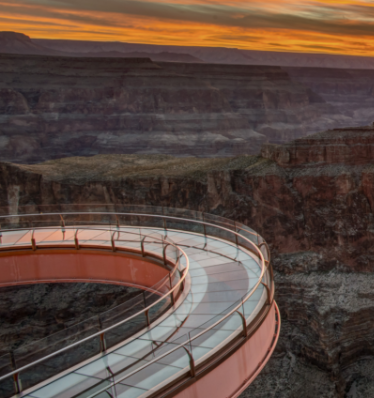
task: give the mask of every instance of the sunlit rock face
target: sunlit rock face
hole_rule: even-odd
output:
[[[367,398],[374,394],[374,340],[372,331],[374,326],[374,274],[373,270],[374,250],[374,169],[370,161],[354,164],[355,144],[359,146],[374,133],[367,127],[360,130],[330,131],[310,137],[308,154],[307,141],[299,140],[279,148],[279,152],[302,146],[303,157],[295,165],[288,162],[293,156],[273,160],[263,148],[264,156],[243,156],[232,158],[201,159],[154,155],[104,155],[87,158],[68,158],[35,165],[2,164],[0,176],[0,203],[15,212],[23,205],[30,205],[32,210],[41,211],[42,205],[59,204],[62,211],[65,203],[102,203],[102,208],[112,209],[113,204],[141,204],[180,207],[210,212],[246,223],[259,232],[270,243],[276,280],[276,299],[281,310],[282,320],[281,338],[272,359],[243,397],[310,397],[337,398],[350,397]],[[325,158],[319,153],[328,153],[328,145],[345,148],[342,156]]]

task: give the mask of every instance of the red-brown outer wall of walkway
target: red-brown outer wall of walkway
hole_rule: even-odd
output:
[[[0,254],[0,287],[25,284],[44,283],[81,282],[116,284],[130,286],[137,286],[141,288],[151,288],[168,275],[167,269],[154,262],[119,252],[114,253],[87,249],[78,250],[60,249],[45,249],[41,251],[25,251],[5,252]]]
[[[277,334],[275,337],[276,323],[275,315],[277,310],[275,302],[274,302],[264,321],[254,334],[237,350],[227,359],[207,374],[176,395],[175,398],[205,398],[209,397],[220,398],[233,398],[237,397],[250,385],[266,364],[270,357],[276,345],[277,339],[279,335],[279,326],[277,329]]]

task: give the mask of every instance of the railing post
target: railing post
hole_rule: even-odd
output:
[[[146,310],[145,313],[146,320],[147,326],[150,326],[149,311],[150,310]]]
[[[13,376],[14,383],[16,394],[17,394],[21,393],[21,389],[22,389],[19,376],[19,373],[15,373]]]
[[[267,294],[267,304],[270,305],[271,303],[271,293],[269,288],[268,285],[263,282],[260,283],[266,288]]]
[[[189,357],[190,369],[191,377],[195,377],[196,373],[195,368],[195,364],[193,356],[189,349],[187,347],[183,346],[183,347],[187,353]]]
[[[141,240],[141,247],[142,257],[145,257],[144,246],[144,241],[146,237],[143,237]]]
[[[167,265],[166,256],[166,250],[169,245],[169,243],[165,245],[163,249],[163,257],[164,265]]]
[[[167,238],[167,230],[166,221],[164,217],[163,219],[164,233],[164,238]]]
[[[64,230],[65,226],[65,222],[63,217],[60,213],[61,225],[61,226]]]
[[[61,223],[61,229],[63,237],[62,241],[63,240],[65,240],[65,232],[66,234],[65,226],[65,222],[63,217],[60,213]]]
[[[246,319],[245,319],[244,315],[237,310],[235,312],[241,317],[243,330],[243,336],[246,338],[248,335],[247,327],[246,323]]]
[[[146,320],[147,326],[150,326],[149,311],[150,310],[146,310],[145,313]],[[144,304],[144,308],[147,308],[145,293],[145,291],[142,292]]]
[[[173,307],[175,303],[174,297],[174,293],[172,290],[171,295],[171,300]],[[170,287],[170,291],[172,288],[171,274],[169,271],[169,277]]]
[[[100,348],[102,353],[106,351],[106,346],[105,335],[106,334],[102,333],[100,335]]]
[[[20,379],[19,374],[18,372],[13,375],[14,386],[16,393],[17,394],[21,393],[22,388]],[[13,351],[10,351],[10,357],[12,365],[15,371],[17,368],[16,363]]]
[[[206,231],[205,218],[205,214],[206,213],[202,212],[203,226],[204,233],[205,243],[203,249],[204,251],[207,245],[207,236]]]
[[[79,243],[77,235],[78,233],[78,228],[75,233],[74,240],[75,242],[75,246],[76,250],[79,250]]]
[[[112,251],[115,252],[116,250],[114,238],[114,236],[116,232],[116,231],[112,233],[111,239]]]
[[[261,247],[264,246],[265,246],[267,254],[268,259],[264,261],[268,264],[266,265],[269,265],[271,260],[271,256],[270,249],[267,243],[267,242],[264,241],[259,244],[258,243],[258,247],[260,250],[261,252]]]
[[[33,252],[34,251],[36,250],[36,243],[34,237],[34,229],[32,232],[31,243]]]
[[[235,259],[236,260],[239,254],[239,249],[238,236],[236,232],[235,234],[235,241],[237,249],[237,253]]]

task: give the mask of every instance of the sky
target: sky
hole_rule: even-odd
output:
[[[104,41],[118,41],[134,43],[163,44],[185,46],[226,47],[253,50],[343,54],[351,55],[374,56],[374,0],[353,1],[349,0],[246,0],[140,0],[0,0],[0,31],[14,31],[24,33],[33,38],[41,38]]]

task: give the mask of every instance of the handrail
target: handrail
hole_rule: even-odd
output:
[[[183,348],[186,344],[191,342],[209,331],[224,321],[234,313],[238,313],[238,309],[252,296],[262,282],[262,280],[267,269],[264,257],[258,246],[240,233],[225,227],[208,222],[199,220],[193,220],[186,218],[163,215],[148,214],[142,213],[99,212],[70,212],[60,213],[24,214],[0,216],[0,220],[4,218],[21,217],[54,216],[63,214],[66,215],[103,215],[128,216],[132,216],[156,218],[164,220],[164,228],[166,232],[165,219],[181,221],[203,225],[205,231],[207,226],[219,229],[235,235],[236,246],[244,246],[238,242],[238,236],[253,248],[255,253],[261,262],[261,273],[256,283],[248,294],[241,301],[238,305],[227,314],[206,329],[184,343],[178,346],[150,362],[102,389],[87,398],[94,397],[127,378],[153,363],[158,361],[178,349]],[[17,374],[26,369],[34,365],[76,346],[120,325],[125,322],[122,321],[104,330],[70,345],[16,370],[0,377],[0,381],[13,375]],[[183,250],[173,244],[171,244],[180,250],[186,258],[187,264],[185,271],[182,275],[180,280],[176,286],[167,293],[172,294],[179,284],[184,280],[188,273],[189,267],[189,263],[188,258]],[[235,229],[243,230],[258,237],[259,236],[243,228],[239,228],[235,224]],[[143,311],[125,320],[132,319],[142,313]],[[152,306],[164,299],[162,298],[152,304]],[[247,327],[245,321],[242,328]],[[17,228],[16,230],[25,229],[29,228]],[[49,227],[40,227],[40,229],[45,229]],[[141,228],[141,225],[136,226]],[[1,231],[6,232],[6,230]]]
[[[186,277],[188,272],[185,272],[181,272],[181,277],[177,284],[173,287],[165,294],[157,300],[147,307],[133,315],[105,329],[103,329],[89,336],[69,345],[58,350],[44,357],[34,361],[26,365],[0,377],[0,381],[15,375],[29,368],[66,351],[103,334],[121,325],[130,321],[143,313],[147,314],[151,308],[158,304],[168,296],[173,295],[171,300],[173,303],[174,299],[173,292],[178,288],[179,288],[184,281]],[[185,252],[176,245],[172,243],[168,242],[167,245],[174,247],[182,253],[186,260],[186,267],[187,271],[188,271],[189,267],[189,261],[188,257]],[[107,228],[93,228],[92,230],[100,230],[109,231]],[[42,227],[39,229],[51,229],[54,227]],[[67,229],[75,229],[77,228],[71,227],[64,227]],[[176,266],[180,263],[180,258],[179,256]],[[75,235],[75,241],[77,240],[76,236],[78,228]],[[90,228],[84,228],[87,230],[91,230]],[[24,230],[23,228],[17,230]],[[25,230],[32,230],[26,228]],[[167,279],[167,281],[169,277],[169,273]],[[165,283],[166,285],[166,278]]]

